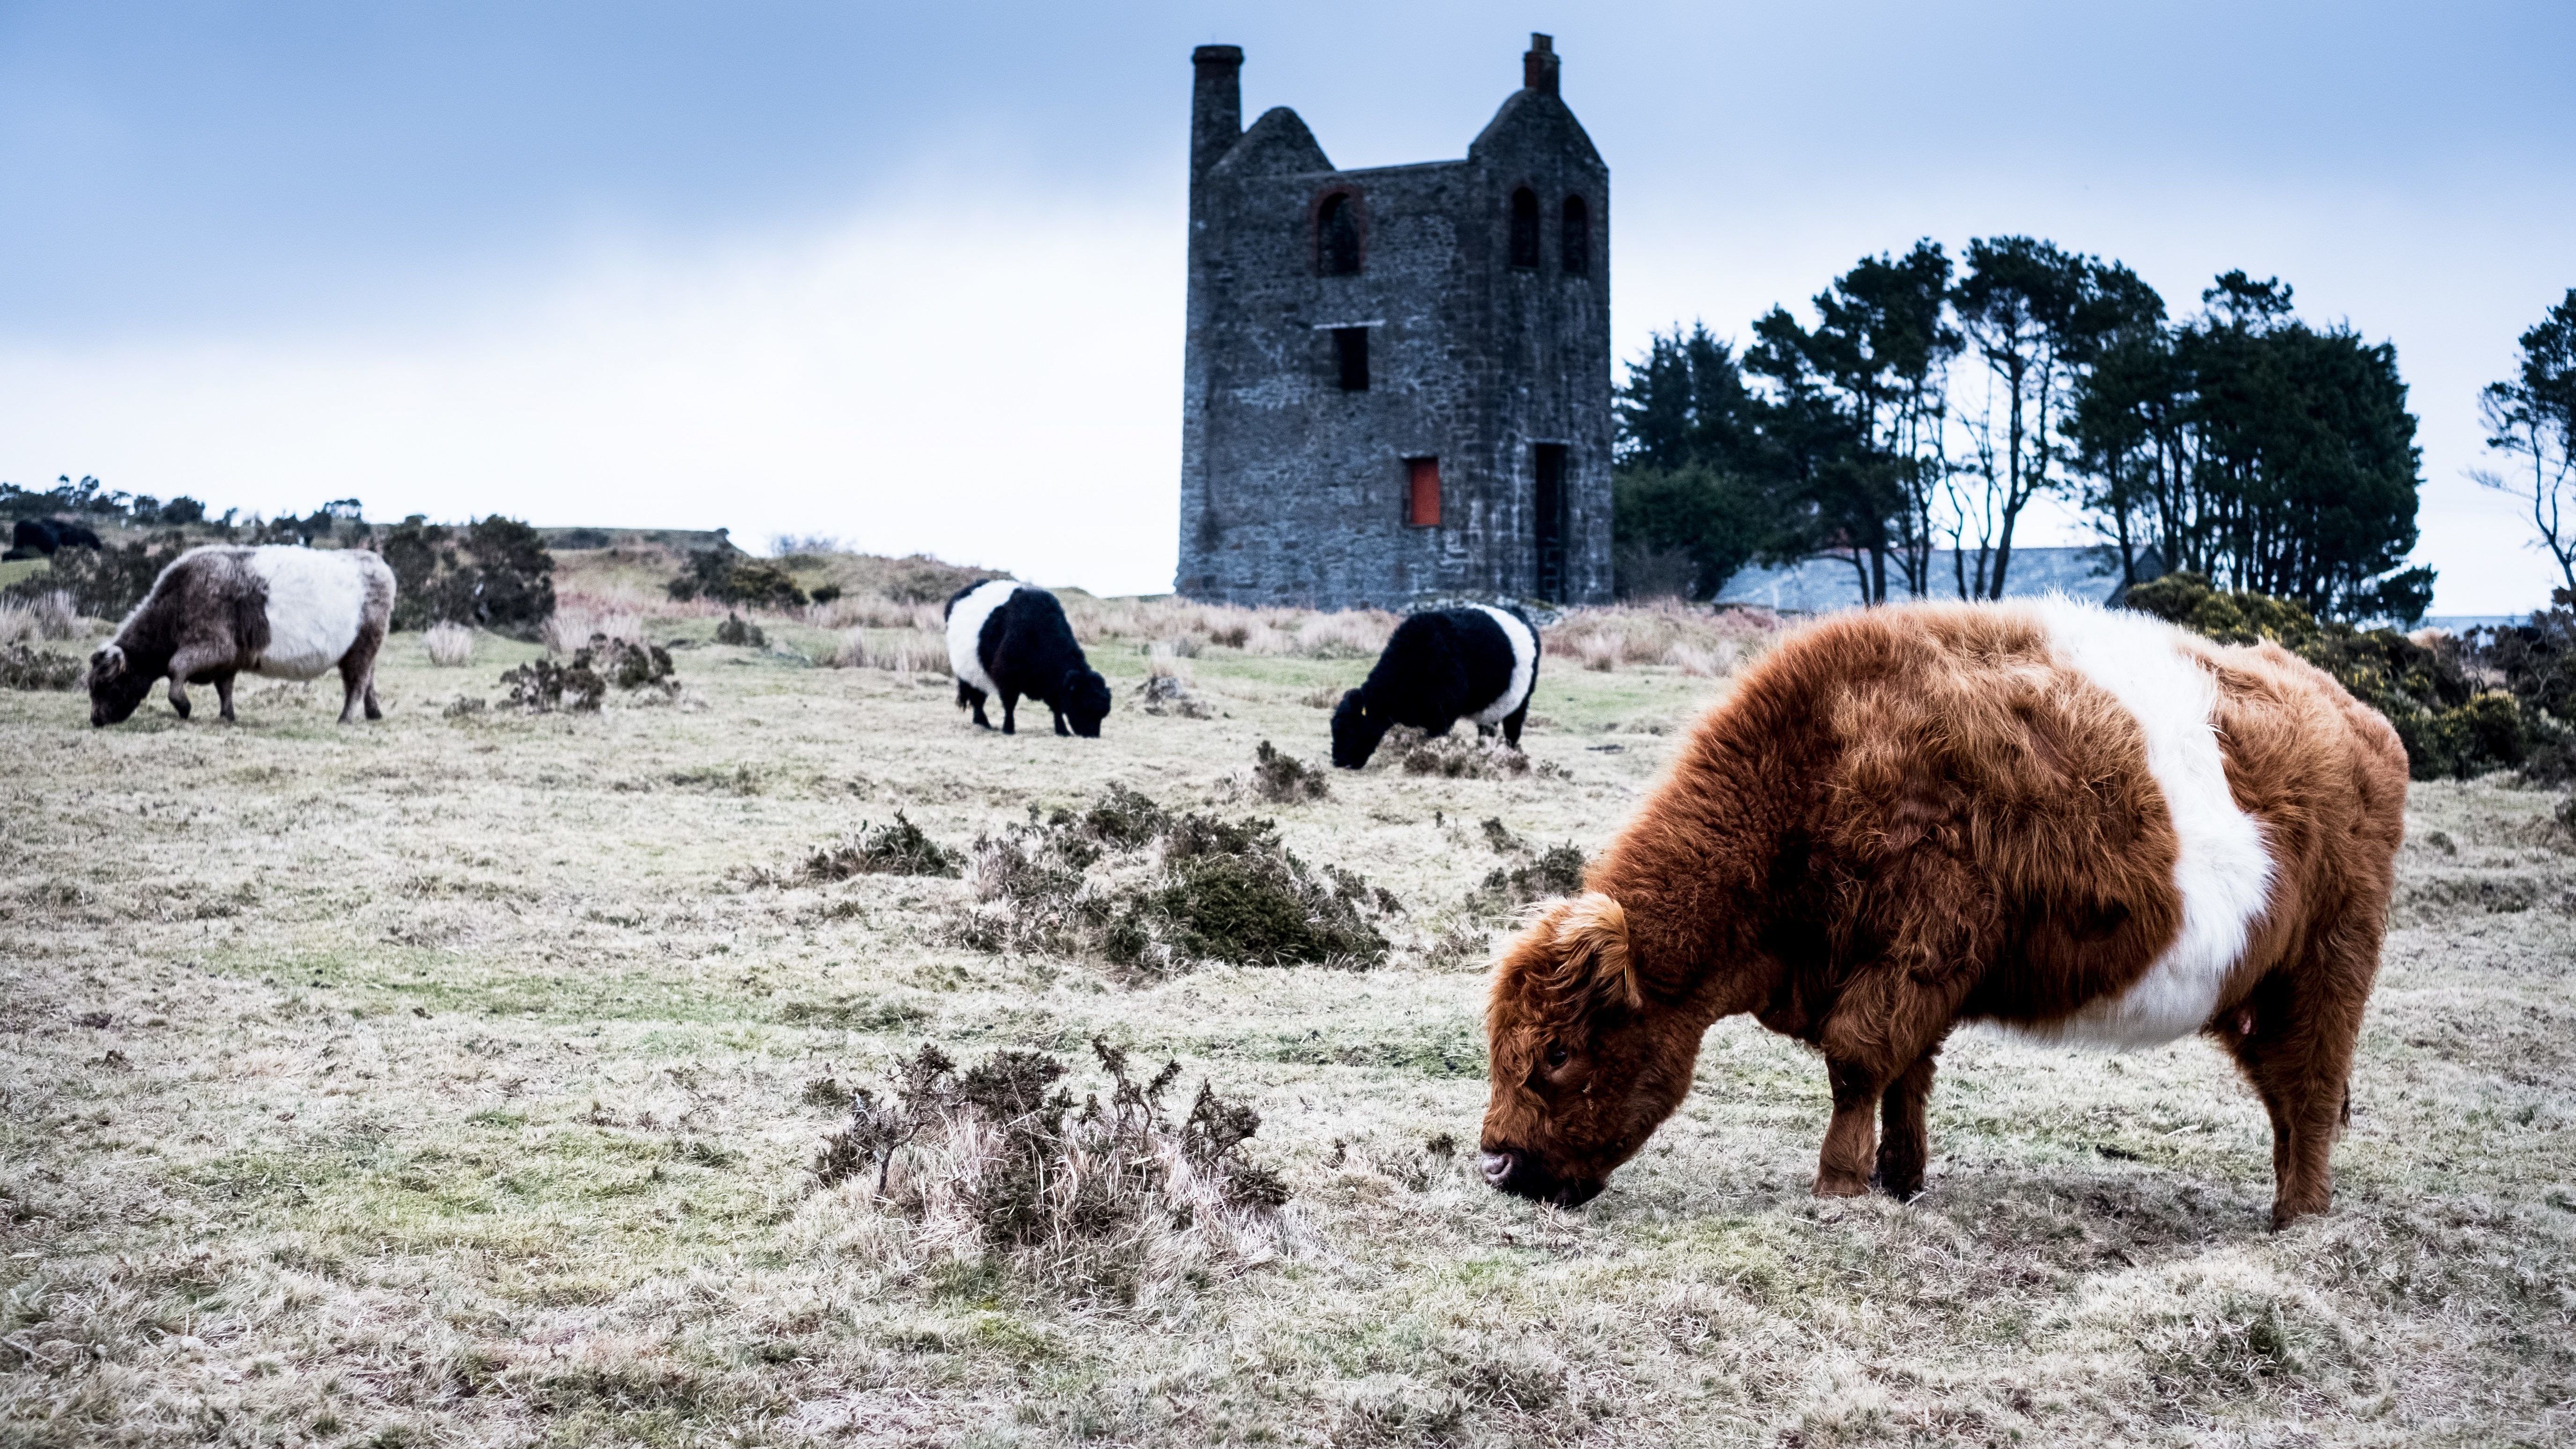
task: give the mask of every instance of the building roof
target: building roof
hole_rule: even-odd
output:
[[[1780,566],[1749,566],[1734,574],[1716,596],[1719,603],[1761,606],[1785,613],[1819,613],[1862,606],[1861,575],[1848,555],[1824,555]],[[2115,603],[2123,592],[2118,552],[2108,545],[2074,547],[2018,547],[2012,552],[2004,595],[2015,598],[2060,594],[2092,602]],[[1953,550],[1939,549],[1932,551],[1930,589],[1932,597],[1955,597],[1958,560]],[[2139,557],[2136,573],[2141,580],[2158,576],[2166,570],[2152,548]],[[1901,589],[1901,580],[1891,577],[1891,594]]]

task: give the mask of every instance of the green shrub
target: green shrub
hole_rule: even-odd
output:
[[[2223,644],[2272,641],[2334,677],[2348,692],[2386,717],[2405,745],[2413,778],[2469,778],[2495,770],[2519,768],[2540,779],[2564,778],[2576,761],[2566,708],[2576,667],[2576,628],[2551,620],[2569,618],[2565,607],[2535,617],[2535,626],[2519,630],[2475,632],[2466,639],[2435,637],[2424,643],[2386,628],[2365,630],[2340,621],[2319,621],[2294,602],[2243,591],[2220,591],[2198,574],[2178,572],[2130,589],[2127,606],[2182,625]]]
[[[683,572],[666,586],[672,599],[684,602],[702,598],[714,602],[750,608],[780,609],[803,606],[809,598],[788,572],[775,562],[756,559],[731,549],[710,549],[689,553]]]
[[[70,690],[82,680],[86,665],[80,658],[57,651],[36,648],[21,642],[13,642],[0,651],[0,687],[17,690],[42,691]]]
[[[1380,964],[1390,948],[1369,918],[1400,909],[1392,896],[1339,867],[1313,868],[1285,848],[1272,822],[1166,811],[1136,791],[1116,787],[1083,811],[1064,810],[977,840],[970,853],[978,903],[955,928],[956,939],[983,950],[1019,949],[1088,956],[1150,975],[1164,975],[1203,962],[1255,965],[1299,963]]]
[[[392,625],[398,630],[423,629],[438,621],[474,625],[521,640],[534,640],[545,620],[554,613],[553,560],[540,534],[530,525],[495,514],[459,527],[431,524],[417,513],[381,531],[376,548],[396,577],[397,590]]]
[[[816,851],[800,866],[799,875],[809,882],[841,881],[865,874],[940,877],[959,876],[965,859],[960,853],[938,845],[899,809],[890,825],[865,824],[852,836]]]
[[[1270,803],[1289,804],[1325,799],[1330,791],[1323,771],[1297,758],[1280,752],[1266,739],[1259,742],[1251,782],[1253,794]]]

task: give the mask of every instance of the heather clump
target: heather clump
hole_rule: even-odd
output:
[[[1322,800],[1329,794],[1329,786],[1323,769],[1276,749],[1267,739],[1259,742],[1248,783],[1249,790],[1259,799],[1276,804],[1292,804]]]
[[[2176,572],[2131,589],[2126,605],[2229,645],[2272,641],[2334,677],[2345,689],[2386,718],[2406,748],[2414,779],[2466,778],[2510,768],[2547,783],[2576,773],[2576,618],[2564,593],[2555,608],[2534,614],[2529,625],[2454,636],[2431,631],[2414,636],[2315,616],[2295,602],[2248,591],[2218,589],[2198,573]]]
[[[1167,1101],[1183,1070],[1176,1060],[1141,1080],[1123,1049],[1095,1036],[1091,1049],[1106,1081],[1076,1104],[1065,1061],[1044,1052],[1005,1048],[963,1069],[930,1044],[897,1067],[885,1089],[851,1088],[851,1115],[843,1128],[827,1137],[813,1169],[824,1186],[865,1182],[871,1201],[913,1225],[923,1246],[996,1264],[1037,1285],[1122,1304],[1160,1296],[1210,1268],[1240,1266],[1272,1256],[1281,1240],[1288,1184],[1245,1150],[1261,1124],[1256,1109],[1203,1081],[1186,1114],[1176,1114]]]
[[[1541,900],[1578,894],[1582,889],[1586,861],[1581,849],[1569,841],[1540,850],[1508,829],[1499,818],[1487,818],[1480,826],[1483,841],[1506,862],[1493,868],[1468,896],[1470,914],[1481,916],[1505,915]]]
[[[1084,810],[1063,809],[976,841],[967,874],[977,900],[953,929],[957,940],[980,949],[1030,951],[1088,957],[1147,976],[1168,975],[1204,963],[1251,965],[1318,963],[1365,967],[1382,963],[1390,946],[1373,921],[1398,909],[1393,897],[1346,869],[1311,866],[1284,846],[1271,822],[1165,810],[1140,792],[1116,787]]]
[[[86,666],[80,658],[60,651],[38,648],[22,642],[13,642],[0,649],[0,687],[16,690],[57,691],[72,689],[83,677]]]
[[[797,877],[811,883],[839,881],[870,874],[953,878],[961,874],[965,856],[934,841],[899,809],[890,824],[866,824],[845,838],[816,850],[797,868]]]

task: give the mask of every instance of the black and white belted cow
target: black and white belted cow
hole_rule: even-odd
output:
[[[389,624],[396,584],[390,568],[373,552],[280,546],[217,546],[192,548],[163,569],[146,598],[126,618],[112,641],[91,656],[88,678],[94,726],[116,724],[130,717],[158,680],[168,679],[170,703],[182,718],[188,717],[187,683],[214,683],[224,720],[233,721],[232,681],[237,673],[306,681],[337,667],[344,684],[343,724],[363,705],[368,720],[382,718],[373,687],[374,664]]]

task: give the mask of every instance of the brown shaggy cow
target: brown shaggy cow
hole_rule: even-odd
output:
[[[1704,1031],[1739,1011],[1820,1049],[1834,1104],[1815,1185],[1818,1196],[1919,1192],[1928,1158],[1924,1112],[1938,1050],[1955,1025],[1982,1020],[2051,1040],[2132,1047],[2205,1032],[2233,1053],[2274,1124],[2275,1227],[2330,1205],[2329,1147],[2349,1113],[2348,1070],[2378,958],[2403,823],[2407,759],[2392,729],[2324,674],[2275,646],[2223,648],[2143,616],[2055,601],[1877,608],[1824,621],[1786,640],[1698,724],[1657,792],[1587,873],[1585,894],[1554,906],[1507,947],[1495,971],[1488,1020],[1492,1090],[1481,1138],[1483,1175],[1501,1189],[1570,1206],[1590,1199],[1685,1097]]]
[[[385,636],[395,595],[395,578],[374,552],[276,546],[244,547],[216,545],[191,549],[164,567],[146,598],[125,619],[111,643],[92,654],[88,675],[94,726],[111,725],[129,718],[157,681],[167,677],[170,705],[184,719],[191,712],[184,685],[211,681],[217,689],[222,720],[235,720],[231,687],[238,672],[305,681],[336,667],[345,685],[340,722],[347,723],[362,702],[368,720],[382,717],[373,686],[374,660]]]

